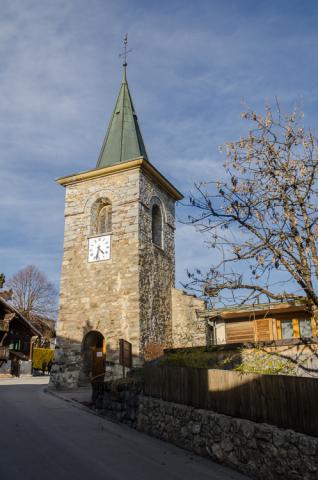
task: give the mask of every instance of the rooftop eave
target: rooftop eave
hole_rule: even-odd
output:
[[[142,157],[140,157],[124,162],[120,162],[111,166],[95,169],[74,174],[56,179],[57,183],[65,187],[74,184],[122,172],[135,169],[142,169],[156,180],[158,184],[172,196],[176,200],[182,200],[184,197],[150,162]]]
[[[33,326],[31,322],[27,319],[12,305],[0,297],[0,304],[2,304],[4,308],[14,313],[18,317],[20,321],[29,327],[33,334],[34,333],[36,337],[37,336],[41,338],[42,334],[37,328]]]
[[[275,304],[263,304],[242,308],[233,309],[229,308],[212,310],[201,311],[200,315],[211,318],[217,318],[225,320],[229,320],[237,318],[249,317],[253,318],[261,315],[265,315],[269,317],[269,313],[282,314],[290,313],[303,312],[310,311],[307,304],[303,303],[282,302]]]

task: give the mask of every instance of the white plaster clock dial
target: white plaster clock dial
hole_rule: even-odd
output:
[[[88,243],[88,262],[94,262],[106,260],[110,259],[110,235],[103,235],[101,236],[89,238]]]

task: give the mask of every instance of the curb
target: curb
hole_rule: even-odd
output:
[[[99,418],[114,424],[119,425],[126,429],[139,431],[113,418],[108,417],[86,406],[75,400],[66,397],[54,389],[47,387],[43,389],[44,393],[52,396],[68,403],[69,403],[76,408],[85,412],[98,417]],[[143,432],[138,432],[145,435],[147,435]]]
[[[88,412],[97,415],[97,412],[84,405],[78,401],[67,397],[55,390],[51,388],[45,388],[43,389],[44,393],[51,395],[59,399],[71,404],[76,407],[80,409]]]
[[[60,393],[54,389],[45,387],[43,390],[44,393],[52,396],[68,403],[69,403],[76,408],[96,416],[110,422],[117,424],[124,425],[117,421],[112,419],[105,416],[73,399],[64,396]]]

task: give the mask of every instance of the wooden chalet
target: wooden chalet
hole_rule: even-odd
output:
[[[17,374],[19,373],[21,364],[28,362],[24,370],[29,370],[31,374],[32,343],[37,339],[41,338],[41,332],[36,328],[8,302],[0,296],[0,373],[8,373]]]
[[[214,344],[244,343],[251,342],[278,340],[285,340],[315,337],[317,336],[317,327],[316,322],[309,307],[303,302],[283,302],[281,303],[272,303],[241,306],[237,306],[205,312],[205,314]]]

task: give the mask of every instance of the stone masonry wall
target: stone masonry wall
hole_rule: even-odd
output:
[[[137,428],[139,430],[192,451],[200,455],[206,456],[248,475],[255,479],[282,480],[313,480],[318,478],[318,439],[289,430],[285,430],[266,424],[258,424],[248,420],[235,418],[203,410],[197,410],[191,407],[166,402],[148,397],[141,397],[140,402]]]
[[[103,394],[95,394],[95,406],[99,413],[126,424],[140,431],[219,462],[248,475],[252,478],[262,480],[313,480],[318,478],[318,439],[307,435],[265,424],[259,424],[248,420],[235,418],[209,411],[196,409],[192,407],[167,402],[142,395],[142,383],[134,383],[112,387],[110,383]]]
[[[139,403],[143,389],[143,382],[130,379],[126,380],[118,380],[114,382],[107,382],[102,385],[102,391],[98,391],[98,386],[93,384],[93,401],[94,407],[99,413],[103,414],[112,419],[126,424],[133,428],[137,428],[137,422],[139,410]]]
[[[206,320],[197,314],[197,310],[203,310],[205,306],[204,301],[192,295],[187,294],[180,290],[173,288],[172,291],[172,338],[173,348],[181,348],[199,346],[203,346],[207,344]]]
[[[75,383],[75,371],[78,366],[78,354],[81,350],[81,344],[85,334],[92,330],[96,330],[102,333],[106,341],[107,358],[115,362],[118,357],[118,338],[124,338],[132,343],[134,360],[138,363],[140,354],[139,297],[138,227],[139,221],[139,181],[140,171],[136,169],[125,172],[120,172],[66,186],[65,209],[64,253],[61,278],[58,332],[58,341],[63,352],[57,360],[59,362],[60,384],[67,375],[67,369],[71,370],[72,382]],[[107,199],[112,205],[111,259],[105,261],[88,263],[87,259],[88,251],[88,239],[91,234],[92,210],[94,203],[101,198]]]
[[[140,273],[139,285],[141,298],[140,309],[141,341],[141,346],[147,358],[152,358],[160,355],[163,349],[172,345],[172,317],[171,290],[175,282],[175,253],[174,246],[175,214],[175,200],[169,195],[152,179],[146,175],[141,175],[140,180]],[[162,211],[163,229],[163,249],[152,243],[152,208],[154,204],[158,205]]]

